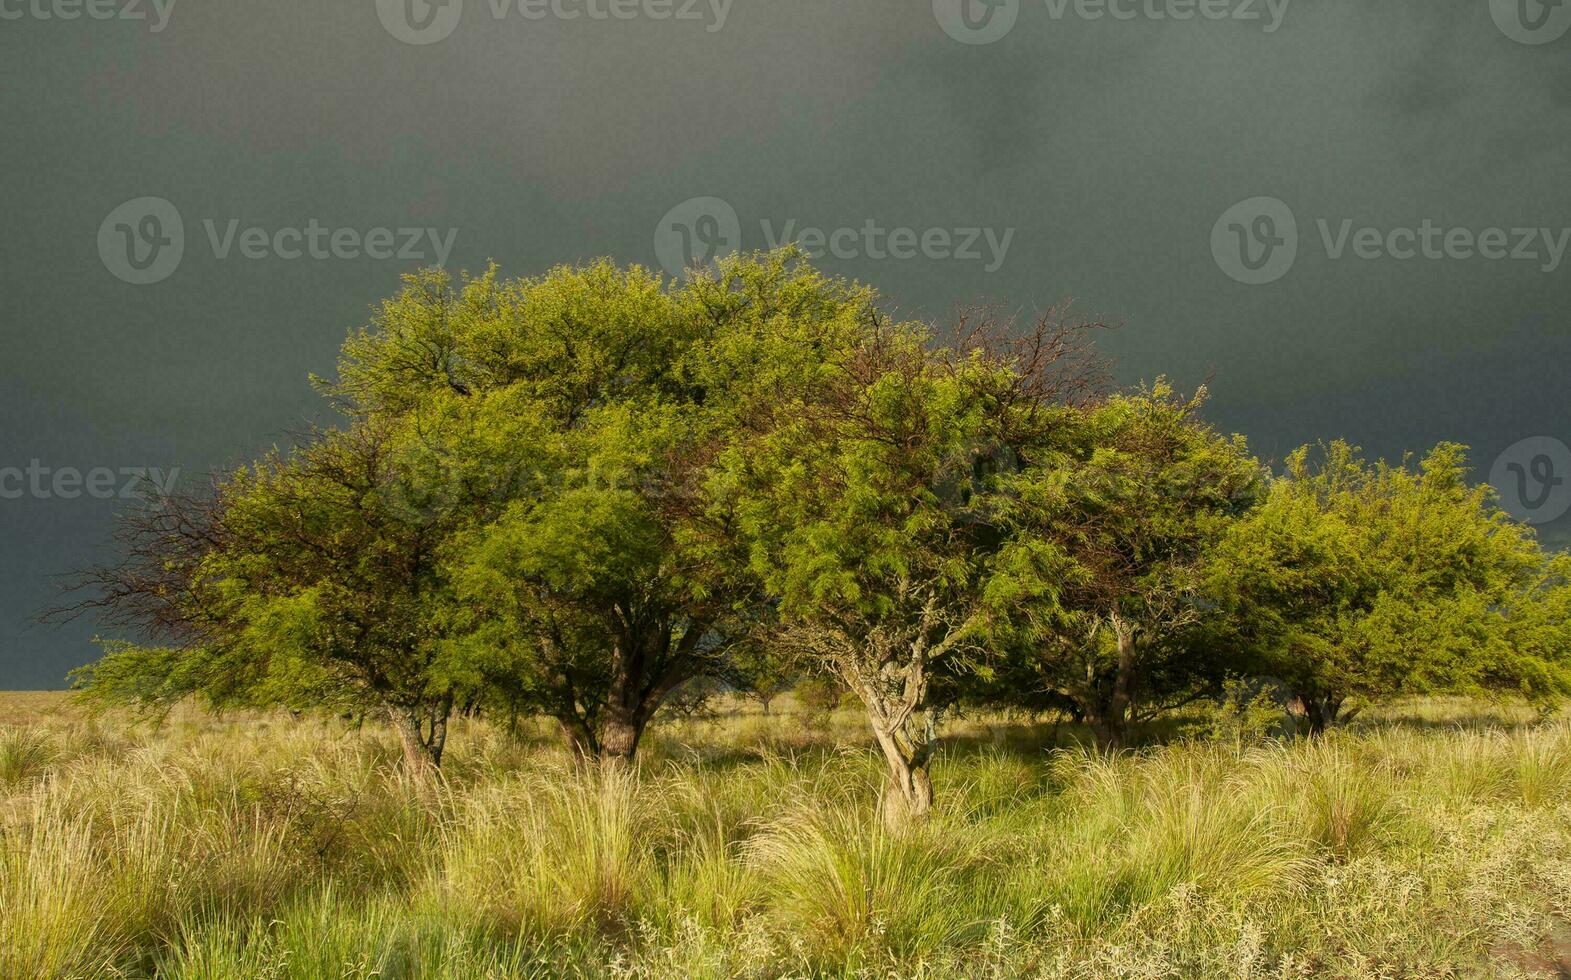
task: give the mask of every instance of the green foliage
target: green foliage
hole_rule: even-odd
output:
[[[343,344],[336,381],[318,383],[347,420],[218,479],[209,495],[170,499],[129,519],[126,562],[89,575],[115,625],[140,630],[145,643],[107,643],[101,661],[72,676],[87,698],[163,711],[190,696],[217,708],[273,706],[388,715],[401,729],[409,761],[438,763],[450,716],[550,717],[578,752],[630,759],[655,712],[717,680],[765,702],[805,673],[832,673],[864,707],[895,786],[920,811],[932,789],[926,770],[946,712],[954,708],[1057,709],[1114,746],[1166,711],[1218,695],[1240,676],[1272,675],[1290,685],[1313,731],[1340,718],[1345,704],[1374,705],[1409,694],[1505,692],[1548,705],[1571,689],[1571,556],[1548,553],[1468,478],[1464,449],[1443,442],[1416,464],[1369,463],[1343,442],[1296,452],[1272,479],[1241,439],[1215,431],[1201,417],[1205,391],[1183,397],[1163,380],[1130,392],[1101,392],[1080,322],[1049,314],[1031,332],[963,319],[951,339],[930,325],[889,321],[869,288],[819,274],[792,249],[731,257],[680,282],[604,259],[523,279],[419,271]],[[1243,704],[1220,724],[1241,738],[1259,725]]]
[[[1016,360],[981,346],[938,347],[920,325],[877,323],[854,352],[796,398],[774,400],[766,426],[725,455],[723,506],[734,510],[758,581],[778,601],[785,642],[817,668],[834,673],[862,702],[890,768],[893,797],[918,816],[932,803],[926,768],[938,712],[957,699],[962,676],[982,668],[1001,528],[998,519],[1011,476],[1000,465],[1040,431],[1053,408],[1032,394],[1037,379],[1023,374]]]
[[[1566,557],[1544,555],[1530,532],[1493,506],[1488,487],[1467,485],[1464,451],[1453,443],[1437,446],[1416,467],[1365,462],[1354,448],[1339,442],[1322,447],[1316,461],[1307,446],[1289,457],[1286,474],[1272,481],[1264,501],[1234,526],[1212,555],[1212,589],[1231,616],[1228,627],[1261,663],[1260,671],[1285,678],[1302,694],[1317,726],[1333,720],[1345,699],[1385,700],[1408,694],[1510,690],[1540,699],[1571,691],[1571,650],[1565,645]]]
[[[643,727],[672,691],[702,674],[726,674],[725,654],[769,613],[725,506],[715,504],[712,472],[764,401],[785,398],[820,372],[859,328],[869,297],[863,290],[817,275],[788,252],[726,260],[715,275],[668,286],[636,266],[623,272],[606,262],[554,270],[542,279],[503,283],[491,272],[454,294],[442,283],[416,280],[377,325],[348,344],[341,387],[359,412],[421,419],[427,445],[451,470],[449,484],[487,487],[446,553],[467,613],[469,633],[453,646],[478,679],[526,691],[534,709],[555,716],[587,742],[615,755],[631,755]],[[503,472],[528,477],[498,480],[498,452]],[[409,351],[440,352],[421,361]]]
[[[1111,399],[1079,415],[1055,453],[1026,468],[1013,484],[1018,496],[1010,514],[1015,528],[998,563],[1010,573],[992,583],[1006,642],[1019,649],[1018,673],[1010,682],[1065,700],[1107,741],[1122,742],[1130,723],[1190,697],[1220,676],[1222,666],[1206,646],[1205,632],[1213,612],[1202,590],[1204,562],[1230,522],[1252,505],[1260,474],[1241,437],[1223,438],[1197,417],[1205,393],[1179,398],[1164,381],[1154,387]]]
[[[172,648],[143,646],[119,640],[99,640],[101,654],[98,660],[71,672],[70,679],[85,701],[104,707],[117,706],[135,706],[164,714],[182,700],[200,691],[202,686],[198,674],[205,660],[204,656]]]
[[[1254,684],[1235,678],[1230,678],[1223,683],[1221,692],[1210,707],[1205,720],[1205,735],[1211,738],[1242,743],[1257,742],[1292,734],[1293,728],[1285,706],[1271,686]]]
[[[774,699],[788,690],[802,678],[802,669],[797,655],[781,644],[760,638],[750,642],[740,642],[733,647],[724,675],[726,682],[738,692],[759,702],[766,712]]]
[[[832,675],[821,673],[813,673],[805,677],[797,684],[794,692],[797,701],[810,711],[820,714],[826,715],[840,706],[845,695],[849,693]]]

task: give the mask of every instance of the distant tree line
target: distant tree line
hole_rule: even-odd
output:
[[[278,706],[385,714],[415,770],[438,766],[453,712],[552,718],[575,753],[629,761],[653,715],[684,685],[713,678],[768,701],[803,676],[831,676],[864,706],[900,813],[921,816],[933,803],[928,767],[941,713],[971,705],[1066,711],[1115,747],[1139,724],[1244,677],[1272,676],[1292,691],[1312,731],[1335,723],[1352,704],[1424,692],[1512,692],[1545,704],[1571,689],[1571,558],[1545,550],[1468,478],[1464,448],[1442,443],[1416,462],[1371,462],[1341,441],[1297,450],[1275,473],[1200,417],[1205,391],[1182,395],[1165,381],[1114,392],[1088,340],[1098,325],[1055,312],[1022,331],[982,315],[946,331],[886,317],[870,289],[817,273],[790,250],[729,258],[678,283],[604,261],[521,280],[419,272],[344,344],[336,381],[317,381],[346,421],[124,520],[122,558],[86,575],[87,594],[64,614],[97,611],[143,640],[107,644],[102,660],[74,675],[89,697],[161,707],[195,696],[215,707]]]

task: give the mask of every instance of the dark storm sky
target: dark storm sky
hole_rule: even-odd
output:
[[[447,266],[525,274],[593,256],[655,264],[662,219],[694,198],[719,198],[737,214],[742,247],[764,247],[782,228],[851,229],[822,267],[873,283],[907,314],[942,318],[958,304],[987,299],[1027,315],[1071,296],[1079,310],[1126,323],[1103,341],[1125,383],[1165,373],[1188,386],[1215,372],[1210,417],[1272,460],[1303,441],[1341,435],[1387,457],[1450,438],[1471,444],[1482,479],[1509,446],[1541,437],[1502,462],[1554,480],[1570,466],[1556,440],[1571,439],[1566,397],[1571,251],[1555,269],[1541,236],[1533,258],[1484,258],[1463,249],[1400,260],[1383,251],[1393,229],[1507,230],[1506,254],[1526,248],[1511,228],[1546,229],[1551,242],[1571,226],[1571,35],[1511,37],[1515,0],[1292,0],[1275,14],[1260,0],[1210,0],[1258,19],[1156,18],[1167,0],[1122,4],[1132,19],[1092,18],[1054,0],[1003,0],[1014,27],[987,43],[960,43],[953,0],[716,0],[628,3],[631,19],[595,16],[610,0],[567,0],[497,17],[491,0],[413,11],[446,38],[417,46],[400,3],[177,1],[160,15],[149,0],[94,0],[113,17],[62,19],[54,0],[0,0],[0,191],[4,220],[0,243],[0,688],[59,686],[67,669],[93,658],[92,624],[39,628],[27,620],[53,599],[52,577],[106,556],[113,514],[131,501],[54,491],[57,472],[141,467],[178,468],[182,485],[252,456],[326,414],[306,376],[331,373],[337,346],[408,268],[435,260],[429,238],[408,258],[403,228],[456,229]],[[1297,220],[1297,258],[1259,285],[1234,280],[1213,248],[1213,227],[1235,203],[1278,198]],[[169,224],[116,208],[146,197],[167,199],[183,224],[183,253],[159,281],[140,285],[115,248],[169,237]],[[279,257],[271,236],[313,223],[352,242],[373,228],[394,229],[393,256]],[[890,256],[889,228],[911,229],[904,241],[960,242],[977,228],[981,258],[957,258],[938,246]],[[1329,253],[1318,224],[1373,228],[1382,245]],[[975,6],[973,42],[1005,22]],[[1237,227],[1267,237],[1284,229],[1244,213]],[[1538,521],[1564,510],[1563,485],[1542,484],[1555,495]],[[245,258],[239,236],[254,225],[267,235]]]

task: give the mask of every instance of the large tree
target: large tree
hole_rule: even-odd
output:
[[[579,751],[631,759],[650,720],[673,689],[698,675],[723,673],[726,653],[769,609],[734,531],[734,515],[711,500],[710,472],[729,446],[769,404],[791,398],[853,345],[872,315],[868,290],[823,277],[784,252],[726,259],[716,272],[669,284],[636,266],[625,270],[606,262],[554,270],[540,278],[503,282],[493,271],[456,287],[438,272],[420,275],[347,345],[335,391],[354,418],[387,420],[420,436],[414,468],[430,475],[420,507],[460,515],[446,557],[467,609],[469,635],[457,643],[476,683],[503,683],[528,692],[535,709],[554,715]]]
[[[1046,702],[1069,706],[1105,745],[1123,745],[1133,724],[1205,691],[1221,667],[1203,644],[1205,622],[1215,612],[1201,589],[1208,553],[1230,522],[1253,503],[1260,474],[1241,437],[1221,437],[1198,417],[1205,391],[1181,398],[1163,381],[1152,388],[1108,399],[1077,416],[1072,434],[1060,439],[1060,451],[1021,472],[1011,508],[1013,535],[1006,549],[1009,577],[1000,581],[998,596],[1005,604],[1000,642],[1016,647],[1018,658],[1006,676],[1013,688],[1002,692],[1003,700],[1030,705]]]
[[[164,647],[110,644],[103,660],[78,674],[77,682],[95,697],[165,706],[178,697],[199,696],[215,706],[321,707],[384,714],[401,738],[407,764],[417,772],[439,765],[455,699],[466,695],[447,670],[444,646],[453,611],[439,556],[447,528],[428,520],[411,520],[401,503],[409,475],[400,468],[397,433],[367,420],[345,430],[322,432],[292,453],[275,453],[218,481],[210,495],[168,502],[167,509],[139,513],[124,528],[126,559],[88,576],[96,591],[82,607],[108,610],[111,620],[149,631]]]
[[[710,498],[715,461],[769,404],[788,400],[855,345],[872,320],[870,291],[821,276],[784,250],[731,259],[680,284],[604,261],[510,282],[490,271],[457,284],[440,269],[418,273],[345,343],[337,380],[320,383],[349,421],[219,482],[214,493],[132,521],[125,561],[88,577],[97,590],[85,607],[107,609],[118,623],[163,633],[175,643],[159,648],[117,647],[84,684],[164,700],[197,692],[216,702],[385,708],[415,764],[438,762],[453,705],[550,713],[581,752],[631,759],[648,722],[673,689],[702,674],[723,674],[728,648],[737,637],[754,636],[773,608],[751,571],[731,513]],[[156,681],[171,655],[179,660],[178,684]]]
[[[1371,701],[1412,694],[1511,690],[1539,699],[1571,691],[1571,658],[1565,645],[1566,561],[1543,553],[1530,531],[1494,505],[1488,486],[1469,486],[1464,448],[1444,442],[1416,465],[1365,461],[1354,446],[1335,442],[1295,452],[1259,507],[1229,531],[1214,555],[1213,592],[1229,613],[1231,627],[1254,656],[1257,670],[1283,678],[1297,691],[1312,731],[1336,722],[1350,698]]]
[[[1076,325],[1045,321],[1019,344],[1003,343],[985,331],[961,331],[954,344],[937,344],[928,329],[915,324],[883,323],[796,399],[775,401],[755,436],[730,448],[715,498],[738,515],[738,524],[751,543],[752,566],[779,605],[785,639],[808,661],[833,673],[861,700],[890,774],[885,816],[893,823],[925,817],[933,803],[929,766],[940,712],[957,694],[956,679],[986,659],[990,588],[1003,530],[998,518],[1020,455],[1049,441],[1065,410],[1060,403],[1084,381]]]

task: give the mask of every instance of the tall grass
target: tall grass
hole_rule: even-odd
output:
[[[0,728],[0,789],[10,789],[41,776],[55,760],[57,755],[53,740],[47,731],[29,727],[7,726]]]
[[[1571,917],[1571,724],[1525,721],[1466,723],[1453,703],[1413,722],[1387,717],[1310,742],[1193,741],[1113,755],[1055,745],[1057,729],[995,719],[956,728],[934,767],[940,809],[928,825],[892,834],[877,817],[883,774],[852,716],[815,729],[801,715],[686,721],[657,728],[638,767],[574,765],[541,731],[514,736],[475,722],[456,725],[443,780],[433,788],[402,779],[390,735],[324,720],[266,716],[217,719],[181,712],[156,731],[50,711],[0,730],[0,977],[227,977],[1346,976],[1528,975],[1557,967]]]

